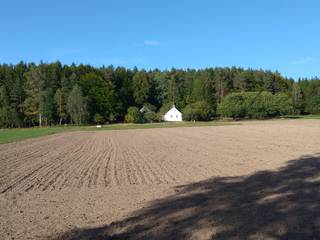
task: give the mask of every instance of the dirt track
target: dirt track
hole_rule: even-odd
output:
[[[134,233],[139,233],[141,238],[157,239],[149,232],[147,236],[142,234],[152,230],[139,231],[135,230],[129,235],[121,235],[129,226],[124,226],[128,219],[142,209],[153,208],[158,201],[171,198],[180,191],[178,186],[196,183],[219,177],[247,176],[267,170],[275,171],[286,166],[288,161],[301,158],[303,156],[320,154],[320,121],[312,120],[280,120],[274,121],[246,122],[240,125],[212,127],[111,131],[81,132],[63,133],[0,146],[0,239],[60,239],[95,238],[112,236],[118,239],[122,236],[134,238]],[[182,236],[192,239],[210,239],[213,235],[212,231],[196,230],[189,226],[191,234]],[[98,229],[108,226],[104,231],[98,233],[90,229]],[[182,212],[188,216],[188,209]],[[83,229],[90,230],[80,234]]]

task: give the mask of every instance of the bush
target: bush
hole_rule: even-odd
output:
[[[314,87],[314,88],[311,95],[311,92],[310,94],[305,96],[305,109],[306,113],[315,114],[320,114],[320,86],[318,87]]]
[[[282,116],[283,115],[287,115],[294,114],[295,110],[294,107],[293,100],[289,94],[285,93],[278,93],[274,95],[274,100],[276,108],[277,114],[278,115]]]
[[[273,95],[269,92],[247,92],[249,93],[244,93],[245,97],[245,101],[246,115],[247,117],[255,119],[261,119],[269,117],[276,116],[277,115],[277,111],[276,106],[274,100],[274,95]]]
[[[212,111],[211,107],[207,102],[203,101],[200,101],[193,103],[186,106],[183,110],[183,119],[187,121],[191,121],[195,120],[200,121],[207,121],[211,119],[213,111]]]
[[[217,114],[223,117],[242,118],[246,116],[246,106],[245,101],[246,99],[244,93],[232,93],[228,95],[227,95],[222,102],[223,103],[218,104],[217,109]]]
[[[149,112],[144,113],[143,117],[145,122],[151,123],[153,122],[157,122],[158,120],[157,114],[156,113],[152,111],[147,111]]]
[[[100,124],[104,123],[104,119],[103,116],[102,116],[98,113],[97,112],[94,116],[94,120],[95,124]]]
[[[21,125],[20,121],[18,117],[18,115],[15,110],[8,107],[0,107],[0,128],[14,127],[18,127]]]
[[[108,117],[110,123],[115,122],[117,118],[118,114],[110,113],[109,115],[109,119]]]
[[[136,107],[129,107],[127,111],[127,113],[125,117],[125,121],[129,123],[142,123],[143,121],[143,119],[141,113],[140,113],[138,108]]]
[[[156,107],[153,105],[149,103],[146,103],[142,106],[144,107],[150,111],[155,112],[156,112]]]
[[[217,111],[219,115],[225,117],[240,118],[249,117],[247,118],[259,119],[272,117],[291,114],[294,112],[293,101],[289,94],[283,93],[278,93],[274,95],[269,92],[245,92],[243,93],[232,93],[226,96],[224,100],[218,106]]]

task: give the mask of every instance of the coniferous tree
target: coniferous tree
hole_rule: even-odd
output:
[[[133,96],[137,105],[140,106],[141,106],[146,102],[148,101],[150,90],[150,82],[148,74],[147,75],[146,71],[142,70],[143,71],[137,72],[135,73],[132,80],[133,82]]]
[[[192,69],[174,69],[161,71],[157,69],[148,71],[141,70],[137,68],[129,69],[122,67],[115,68],[111,66],[99,68],[81,64],[63,65],[59,62],[37,64],[21,62],[15,65],[0,64],[0,87],[2,92],[1,127],[36,126],[40,124],[56,124],[67,123],[73,120],[69,114],[67,107],[69,96],[76,85],[83,91],[82,96],[87,104],[88,113],[85,119],[88,123],[119,122],[123,122],[129,106],[141,107],[147,103],[155,105],[158,119],[174,103],[182,111],[186,106],[199,109],[199,106],[210,106],[210,119],[216,115],[217,105],[223,103],[226,97],[234,93],[248,93],[250,101],[255,102],[253,112],[249,117],[262,116],[261,111],[255,115],[260,103],[260,109],[266,109],[264,103],[260,97],[269,95],[261,92],[268,92],[278,98],[278,104],[281,108],[283,113],[285,109],[282,103],[286,102],[289,107],[293,106],[294,114],[320,114],[320,78],[300,79],[296,82],[292,79],[283,77],[279,72],[238,68],[210,68],[198,70]],[[147,117],[143,117],[143,121],[154,121],[154,113]],[[291,100],[287,102],[287,96],[291,96]],[[267,112],[268,117],[273,115]],[[253,95],[247,92],[255,92]],[[192,113],[197,111],[188,111]]]
[[[0,128],[11,127],[16,127],[20,125],[19,122],[18,116],[15,110],[11,105],[10,107],[9,98],[7,92],[4,86],[0,87]]]

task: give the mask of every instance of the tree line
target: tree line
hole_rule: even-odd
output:
[[[183,113],[184,120],[209,120],[219,116],[239,118],[245,117],[254,118],[262,118],[288,114],[315,114],[320,113],[320,82],[318,78],[294,80],[283,76],[278,72],[233,67],[229,68],[208,68],[199,70],[193,69],[149,70],[108,66],[96,67],[80,64],[65,65],[59,62],[37,64],[21,62],[15,65],[5,64],[0,64],[0,127],[28,127],[41,125],[109,123],[118,122],[147,122],[160,121],[162,116],[174,103]],[[144,105],[148,111],[142,113],[138,110]]]

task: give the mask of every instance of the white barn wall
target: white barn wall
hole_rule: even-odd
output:
[[[164,121],[168,121],[175,122],[182,121],[182,114],[179,110],[174,107],[176,106],[174,106],[164,115],[163,119]]]

